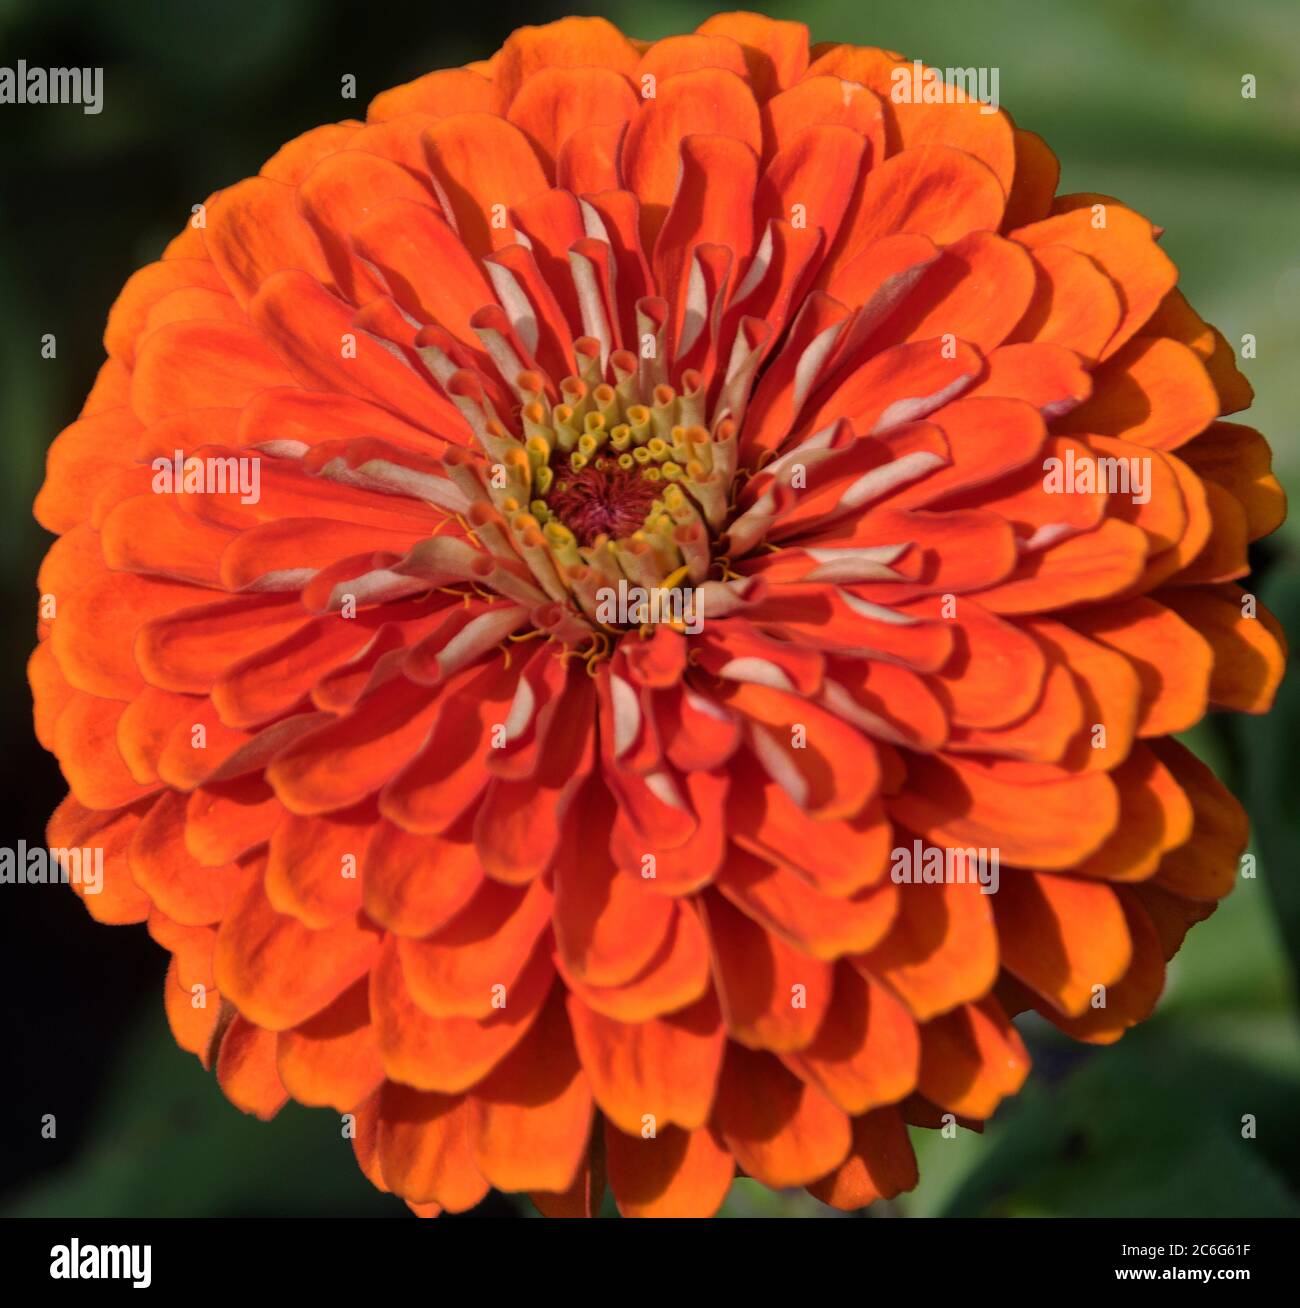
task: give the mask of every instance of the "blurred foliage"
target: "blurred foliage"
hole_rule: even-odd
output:
[[[383,1215],[395,1202],[366,1184],[356,1185],[359,1176],[350,1143],[343,1137],[338,1117],[289,1105],[270,1127],[233,1109],[198,1061],[177,1049],[168,1032],[159,1007],[124,1036],[116,1076],[91,1110],[94,1118],[87,1145],[71,1167],[38,1179],[8,1211],[21,1216],[172,1216]]]
[[[451,16],[424,5],[302,0],[96,4],[86,0],[0,0],[0,62],[104,64],[105,113],[0,109],[0,314],[0,556],[9,611],[29,612],[32,571],[45,543],[28,514],[50,438],[74,415],[102,355],[97,336],[118,285],[178,228],[194,199],[253,171],[281,142],[321,121],[356,114],[370,95],[424,71],[487,55],[514,25],[557,17],[563,6],[507,2]],[[1207,722],[1188,738],[1249,806],[1258,866],[1176,958],[1158,1015],[1110,1049],[1075,1046],[1036,1019],[1021,1021],[1037,1067],[1028,1087],[980,1135],[916,1132],[921,1185],[870,1215],[1300,1215],[1300,1142],[1290,1120],[1300,1093],[1300,1042],[1294,969],[1300,954],[1300,805],[1295,804],[1300,682],[1293,674],[1268,718]],[[1094,0],[1090,3],[804,0],[765,11],[807,22],[815,39],[881,45],[939,66],[998,66],[1002,105],[1051,144],[1062,162],[1062,189],[1112,193],[1159,223],[1189,299],[1234,342],[1253,332],[1259,357],[1242,365],[1258,395],[1245,419],[1269,435],[1284,485],[1298,485],[1300,231],[1300,8],[1291,0]],[[271,1127],[241,1116],[168,1036],[157,994],[162,962],[148,942],[74,921],[79,905],[41,902],[47,932],[33,958],[72,977],[57,994],[72,1003],[84,942],[94,939],[105,1003],[29,1019],[24,1060],[32,1112],[47,1100],[75,1106],[51,1166],[30,1149],[2,1207],[21,1214],[405,1214],[404,1205],[374,1192],[357,1171],[333,1114],[289,1106]],[[23,692],[3,698],[9,793],[30,794],[11,825],[34,840],[58,786],[52,766],[31,741]],[[1256,586],[1293,636],[1300,632],[1300,513],[1257,552]],[[712,9],[675,0],[636,0],[600,10],[636,37],[690,30]],[[773,1195],[747,1180],[735,1184],[725,1215],[829,1216],[831,1211],[801,1193]],[[5,642],[7,684],[18,687],[31,629],[15,622]],[[38,336],[58,333],[58,365],[38,361]],[[339,101],[339,77],[358,75],[360,101]],[[125,1011],[114,1028],[100,1020],[110,1000]],[[1241,1138],[1241,1117],[1256,1116],[1258,1139]],[[1259,79],[1256,100],[1240,96],[1245,73]],[[499,1195],[484,1210],[514,1211]]]

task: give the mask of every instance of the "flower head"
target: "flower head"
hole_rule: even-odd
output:
[[[211,197],[158,261],[132,276],[108,318],[105,364],[80,417],[54,441],[36,515],[57,535],[39,580],[49,605],[31,666],[38,730],[72,788],[49,827],[52,846],[105,849],[105,890],[86,904],[101,921],[143,922],[172,956],[165,1001],[173,1029],[242,1108],[269,1118],[288,1097],[351,1114],[361,1168],[423,1212],[470,1208],[492,1187],[532,1193],[545,1211],[589,1211],[607,1178],[624,1214],[711,1214],[738,1172],[852,1209],[915,1183],[906,1124],[979,1123],[1023,1083],[1029,1060],[1010,1017],[1030,1007],[1079,1040],[1107,1043],[1150,1013],[1181,938],[1229,890],[1247,833],[1241,809],[1173,737],[1214,707],[1263,712],[1283,665],[1276,623],[1242,590],[1247,544],[1279,523],[1283,501],[1259,433],[1220,419],[1252,398],[1222,337],[1186,304],[1152,223],[1108,196],[1056,196],[1057,163],[1043,141],[975,100],[900,95],[913,65],[882,49],[809,45],[803,26],[733,13],[651,45],[588,18],[517,31],[493,58],[380,94],[367,117],[306,132],[247,179]]]

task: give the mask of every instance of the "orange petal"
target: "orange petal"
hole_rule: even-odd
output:
[[[410,830],[443,834],[468,811],[490,781],[483,757],[491,752],[487,744],[493,725],[507,720],[519,674],[501,663],[471,666],[449,680],[438,699],[431,726],[423,713],[416,720],[427,724],[421,748],[385,787],[379,805],[385,816]],[[419,676],[409,657],[405,670]],[[415,739],[403,732],[403,742]],[[382,746],[382,736],[372,742]]]
[[[998,976],[998,945],[992,911],[987,899],[975,885],[911,883],[900,887],[898,916],[884,943],[869,953],[850,961],[869,981],[878,977],[900,996],[917,1019],[922,1021],[987,994]]]
[[[1013,723],[991,730],[955,729],[950,737],[949,749],[954,752],[989,752],[1003,757],[1047,764],[1060,762],[1084,725],[1084,705],[1075,680],[1064,666],[1052,663],[1048,669],[1040,700],[1030,712]]]
[[[1278,526],[1285,515],[1286,497],[1271,469],[1271,452],[1265,439],[1252,428],[1233,423],[1216,422],[1181,450],[1181,456],[1200,477],[1218,482],[1245,508],[1249,539],[1253,540],[1268,534]]]
[[[1133,888],[1133,893],[1149,916],[1160,940],[1163,955],[1167,962],[1179,951],[1190,928],[1197,923],[1205,920],[1215,912],[1217,904],[1186,900],[1154,884],[1144,883]]]
[[[781,1056],[788,1067],[822,1091],[834,1103],[853,1116],[903,1099],[915,1089],[920,1048],[916,1025],[907,1010],[881,982],[863,976],[845,963],[836,969],[834,1000],[813,1043],[804,1050]]]
[[[171,791],[161,796],[136,829],[129,854],[133,878],[167,916],[181,925],[200,926],[217,922],[223,918],[247,883],[247,871],[234,862],[221,867],[202,867],[185,846],[186,797]]]
[[[1235,353],[1222,334],[1199,317],[1176,286],[1167,294],[1146,326],[1147,334],[1168,336],[1190,346],[1203,361],[1220,398],[1220,412],[1224,414],[1235,413],[1250,406],[1254,397],[1253,389],[1237,367]]]
[[[1136,734],[1141,690],[1138,676],[1129,660],[1118,652],[1083,635],[1063,623],[1037,619],[1026,624],[1054,660],[1058,660],[1070,669],[1082,700],[1086,728],[1060,762],[1070,771],[1110,770],[1128,755]]]
[[[994,173],[971,155],[945,144],[922,144],[895,154],[870,170],[857,195],[831,258],[844,262],[876,241],[895,233],[920,233],[940,245],[947,245],[974,231],[998,231],[1006,199]]]
[[[922,1027],[922,1050],[919,1084],[921,1093],[941,1107],[958,1114],[978,1118],[990,1117],[1002,1099],[1018,1091],[1029,1072],[1030,1060],[1019,1035],[995,999],[990,997],[977,1004],[966,1005]]]
[[[475,1163],[484,1176],[499,1189],[564,1192],[570,1188],[586,1154],[594,1114],[591,1092],[576,1053],[558,986],[528,1036],[475,1090],[469,1101],[468,1133]]]
[[[1050,147],[1035,133],[1017,128],[1014,133],[1014,174],[1009,192],[1004,224],[1008,231],[1047,218],[1059,179],[1060,165]]]
[[[219,928],[214,964],[219,989],[240,1011],[272,1032],[298,1025],[330,1004],[341,992],[368,971],[378,954],[379,938],[374,929],[349,920],[322,931],[311,932],[295,919],[273,912],[258,877],[253,875],[241,899],[237,900]]]
[[[102,572],[87,579],[80,588],[59,597],[59,613],[52,627],[49,649],[57,661],[59,671],[70,686],[108,699],[131,700],[145,687],[133,651],[138,630],[158,615],[166,615],[201,597],[193,588],[131,574]]]
[[[1265,713],[1272,705],[1286,662],[1286,635],[1275,617],[1260,605],[1252,617],[1244,611],[1246,592],[1231,583],[1213,587],[1171,587],[1161,591],[1159,599],[1211,644],[1214,659],[1209,686],[1209,700],[1213,705],[1250,713]]]
[[[428,690],[398,676],[366,698],[366,712],[325,724],[278,753],[266,771],[267,779],[288,809],[307,815],[349,807],[377,790],[424,741],[442,702]]]
[[[986,231],[974,231],[946,246],[891,315],[881,323],[874,338],[882,343],[931,340],[950,333],[988,354],[1012,334],[1031,308],[1036,286],[1034,264],[1021,246]]]
[[[346,142],[360,130],[361,124],[354,119],[337,123],[327,124],[311,129],[288,142],[266,161],[258,174],[289,185],[297,185],[319,159],[336,150],[344,148]]]
[[[1118,203],[1102,203],[1099,209],[1087,203],[1083,207],[1071,208],[1009,232],[1009,236],[1034,250],[1049,245],[1065,245],[1093,259],[1116,285],[1122,297],[1123,313],[1119,326],[1100,354],[1104,360],[1126,344],[1150,317],[1177,279],[1177,268],[1156,244],[1150,222]]]
[[[1131,946],[1123,912],[1113,891],[1106,885],[1012,868],[1003,878],[994,904],[1002,964],[1068,1016],[1078,1016],[1087,1008],[1095,987],[1111,985],[1128,969],[1131,957]]]
[[[959,602],[953,627],[955,637],[952,658],[927,682],[947,711],[950,720],[955,726],[986,729],[1004,727],[1031,711],[1042,695],[1048,669],[1041,647],[1015,624],[988,612],[977,597]]]
[[[91,416],[84,416],[63,429],[52,443],[46,457],[46,476],[33,508],[35,519],[49,531],[68,532],[86,522],[103,481],[126,466],[126,443],[144,429],[128,408],[119,407]],[[99,554],[98,541],[94,553]]]
[[[559,1218],[592,1218],[599,1217],[605,1194],[606,1180],[604,1134],[594,1135],[591,1145],[583,1159],[573,1183],[567,1191],[561,1193],[531,1192],[529,1197],[543,1216]]]
[[[554,970],[544,948],[539,948],[520,976],[498,995],[500,1006],[488,1017],[431,1017],[418,1007],[411,995],[394,939],[387,940],[370,975],[370,1001],[379,1048],[385,1071],[392,1079],[427,1090],[456,1095],[473,1087],[518,1045],[535,1022],[554,980]]]
[[[725,245],[732,253],[733,267],[739,268],[752,252],[755,236],[753,225],[754,194],[758,175],[758,157],[747,143],[722,134],[700,134],[689,136],[680,143],[676,189],[653,244],[652,265],[660,294],[667,300],[674,315],[671,321],[675,341],[681,333],[681,319],[686,309],[693,256],[700,244]]]
[[[286,814],[270,838],[265,884],[268,899],[277,912],[293,915],[310,928],[320,930],[355,914],[362,906],[361,861],[375,821],[374,807],[363,805],[358,809],[328,816],[308,817]]]
[[[591,67],[564,69],[552,67],[540,70],[522,86],[510,107],[508,120],[525,133],[552,167],[561,147],[576,129],[590,126],[620,124],[631,118],[640,103],[626,78],[607,68]]]
[[[246,179],[222,191],[207,215],[204,244],[216,270],[241,308],[246,308],[264,280],[284,268],[298,268],[326,284],[330,279],[330,268],[317,235],[298,209],[296,187],[264,176]]]
[[[1162,943],[1151,920],[1134,891],[1126,887],[1117,889],[1132,944],[1132,961],[1124,976],[1111,986],[1078,1017],[1064,1018],[1048,1006],[1039,1010],[1052,1022],[1074,1038],[1094,1043],[1106,1044],[1114,1042],[1130,1027],[1150,1016],[1163,987],[1165,976]]]
[[[469,251],[480,258],[499,247],[514,242],[517,236],[508,218],[509,210],[549,187],[549,182],[527,137],[517,127],[494,115],[483,113],[462,113],[441,120],[425,131],[424,139],[429,168],[444,198],[446,214]],[[493,213],[502,217],[494,223]]]
[[[370,918],[401,936],[423,937],[443,926],[468,904],[483,880],[473,841],[465,838],[411,834],[382,818],[373,830],[363,858],[363,890],[365,911]]]
[[[597,1104],[618,1129],[637,1136],[645,1129],[647,1115],[658,1130],[670,1122],[691,1131],[704,1125],[709,1116],[726,1042],[717,1003],[711,994],[688,1009],[642,1023],[620,1023],[590,1009],[576,994],[568,995],[567,1006],[577,1050]]]
[[[469,323],[475,312],[495,299],[480,263],[470,253],[446,220],[426,203],[395,199],[373,205],[367,215],[350,228],[351,241],[358,254],[378,271],[400,305],[419,315],[422,322],[436,322],[465,342],[478,343]]]
[[[1121,818],[1114,834],[1091,856],[1076,867],[1079,874],[1114,881],[1140,881],[1153,875],[1164,853],[1183,844],[1192,835],[1193,817],[1188,797],[1146,744],[1138,744],[1112,775],[1121,797]]]
[[[628,187],[638,195],[642,206],[642,239],[645,249],[651,250],[675,193],[680,169],[680,148],[684,136],[698,134],[730,136],[750,147],[756,157],[762,150],[762,133],[758,109],[749,87],[734,74],[714,67],[677,74],[658,84],[655,97],[642,103],[627,132],[622,156]]]
[[[348,1112],[381,1085],[384,1075],[376,1040],[370,1022],[367,981],[363,978],[317,1015],[297,1027],[279,1033],[277,1040],[277,1066],[280,1079],[294,1100],[313,1106],[332,1106],[340,1112]]]
[[[48,640],[41,640],[28,660],[27,672],[34,703],[34,729],[37,739],[46,750],[53,750],[54,732],[58,718],[75,693],[62,676]],[[130,769],[130,758],[124,754],[124,759]],[[142,782],[148,777],[137,777]]]
[[[734,847],[717,885],[719,890],[741,911],[804,954],[826,961],[872,948],[887,932],[896,910],[896,898],[891,886],[869,887],[847,899],[819,892],[790,870]]]
[[[1214,480],[1204,480],[1201,484],[1211,522],[1208,539],[1204,547],[1178,575],[1178,583],[1231,581],[1247,576],[1250,570],[1247,548],[1249,543],[1246,511],[1230,492]],[[1155,581],[1163,579],[1157,574]]]
[[[706,67],[725,69],[743,78],[749,75],[743,51],[736,41],[726,36],[708,36],[697,34],[685,34],[667,37],[652,44],[644,52],[632,79],[637,86],[642,86],[645,75],[650,74],[660,81],[678,73]]]
[[[100,847],[103,851],[103,871],[99,892],[87,895],[85,883],[71,882],[93,919],[108,924],[125,924],[143,921],[150,915],[151,898],[135,881],[130,869],[128,851],[141,820],[141,809],[91,810],[82,805],[69,793],[54,811],[46,827],[47,846],[54,851]]]
[[[355,327],[352,309],[304,272],[291,269],[276,273],[263,282],[249,307],[250,320],[258,327],[259,339],[269,340],[289,371],[276,380],[263,377],[256,386],[257,391],[294,382],[308,390],[335,392],[381,406],[411,424],[461,439],[466,426],[456,407],[421,374],[404,354],[391,352],[387,343]],[[225,385],[225,368],[215,371],[215,383],[225,394],[224,404],[243,403],[253,380]],[[346,334],[354,339],[356,353],[344,358],[341,342]],[[175,328],[166,326],[149,338],[150,344]]]
[[[467,1142],[467,1108],[463,1099],[418,1091],[389,1081],[384,1085],[378,1100],[377,1153],[386,1187],[415,1203],[434,1202],[453,1212],[464,1212],[483,1200],[490,1186],[475,1167]]]
[[[213,590],[230,589],[222,581],[219,563],[223,550],[236,541],[229,530],[199,522],[175,502],[177,497],[142,494],[129,497],[116,504],[100,523],[104,560],[111,569],[149,573],[201,585]]]
[[[155,908],[150,913],[147,924],[150,937],[172,953],[175,966],[174,979],[188,1000],[194,998],[197,986],[208,992],[215,992],[215,982],[211,966],[216,934],[215,929],[210,927],[186,927],[175,923]]]
[[[729,1036],[752,1048],[787,1051],[808,1047],[830,1005],[833,980],[832,967],[799,952],[743,914],[713,891],[703,899],[709,929],[715,983]]]
[[[683,1008],[699,999],[709,989],[710,961],[707,934],[693,906],[686,903],[675,903],[676,914],[673,928],[665,944],[641,974],[619,987],[603,988],[588,986],[570,976],[564,975],[566,986],[595,1011],[622,1022],[642,1022]]]
[[[623,176],[620,162],[623,142],[628,127],[623,123],[608,123],[579,128],[572,133],[561,147],[556,163],[556,184],[576,195],[587,195],[617,189],[623,185]]]
[[[903,1116],[896,1109],[881,1108],[854,1118],[852,1123],[853,1137],[848,1157],[833,1173],[808,1187],[809,1193],[824,1203],[844,1211],[854,1211],[881,1199],[889,1199],[914,1187],[918,1179],[917,1165]]]
[[[824,821],[811,817],[753,763],[748,763],[729,794],[728,821],[733,839],[743,847],[799,871],[816,889],[833,896],[848,896],[878,881],[884,873],[892,836],[879,804],[865,806],[858,816],[848,820]]]
[[[891,150],[941,143],[956,146],[989,167],[1004,194],[1010,190],[1017,155],[1011,122],[1004,112],[993,112],[958,88],[940,104],[925,103],[924,86],[918,86],[912,64],[887,51],[841,44],[821,54],[809,70],[812,74],[834,73],[872,88],[882,98],[888,118]],[[942,69],[923,69],[922,76],[942,75]]]
[[[169,966],[164,986],[164,1006],[169,1028],[180,1047],[198,1056],[207,1068],[213,1039],[221,1013],[221,997],[213,990],[192,992],[179,984],[177,960],[174,956]]]
[[[116,745],[117,727],[126,705],[77,692],[72,696],[54,724],[54,746],[61,770],[77,800],[89,808],[114,809],[130,804],[149,795],[155,787],[137,784]]]
[[[848,128],[867,142],[870,148],[869,163],[874,166],[883,157],[885,130],[883,110],[879,97],[862,85],[831,75],[804,78],[762,105],[768,157],[778,154],[795,143],[807,129],[817,126],[835,125]],[[856,182],[856,172],[849,181]]]
[[[1032,404],[1020,399],[985,396],[967,396],[934,410],[930,420],[941,429],[949,448],[949,464],[891,498],[892,509],[929,505],[943,496],[988,483],[997,477],[1028,465],[1041,450],[1047,435],[1042,417]],[[934,342],[916,342],[901,349],[935,353]]]
[[[217,867],[235,861],[255,847],[264,843],[284,814],[282,807],[260,777],[251,776],[193,791],[187,801],[184,835],[187,850],[204,866]]]
[[[236,1014],[225,1031],[216,1063],[217,1078],[225,1094],[239,1108],[264,1120],[272,1119],[287,1100],[288,1095],[280,1081],[276,1066],[276,1035]]]
[[[950,756],[909,759],[907,790],[890,801],[891,817],[940,846],[1000,849],[1003,862],[1050,869],[1068,867],[1093,853],[1114,829],[1120,812],[1114,784],[1103,774],[1064,775],[1049,771],[1050,778],[1028,787],[988,766]]]
[[[279,357],[252,325],[214,320],[169,323],[149,335],[141,344],[131,383],[131,406],[142,421],[151,424],[169,415],[200,407],[239,407],[260,390],[288,383],[291,379]]]
[[[1143,737],[1162,736],[1187,729],[1204,716],[1214,653],[1209,641],[1171,609],[1150,598],[1142,597],[1121,603],[1111,603],[1092,614],[1078,614],[1074,625],[1086,635],[1126,656],[1137,672],[1141,686],[1141,704],[1138,734]]]
[[[983,380],[968,392],[968,398],[991,396],[1025,401],[1038,410],[1045,419],[1051,419],[1074,408],[1091,393],[1093,383],[1080,358],[1073,350],[1050,342],[1012,342],[998,347],[987,359]]]
[[[730,37],[742,47],[752,84],[759,99],[766,99],[796,82],[808,67],[808,30],[802,23],[775,20],[755,13],[736,12],[711,16],[696,29],[700,34]]]
[[[730,1042],[720,1081],[713,1125],[746,1173],[774,1189],[809,1184],[841,1165],[851,1147],[850,1119],[817,1090],[797,1079],[771,1054],[748,1050]]]
[[[750,730],[767,770],[777,776],[795,801],[813,818],[852,819],[874,795],[880,779],[875,749],[867,737],[831,713],[802,697],[755,683],[736,683],[720,693],[728,706],[750,718]],[[796,728],[803,728],[802,745],[792,748]]]
[[[411,114],[432,114],[440,117],[459,112],[492,110],[496,103],[493,83],[485,77],[466,68],[437,69],[412,81],[385,91],[372,100],[366,112],[369,122],[381,122]]]
[[[223,293],[227,285],[218,269],[207,259],[170,259],[149,264],[135,272],[127,281],[110,311],[104,337],[105,351],[129,367],[134,363],[136,347],[152,311],[161,300],[175,291],[190,288],[200,288]],[[215,216],[209,213],[209,222]]]
[[[1016,614],[1043,613],[1109,597],[1128,589],[1140,578],[1147,555],[1147,538],[1143,530],[1112,518],[1104,520],[1095,530],[1078,534],[1024,555],[1015,573],[1006,581],[979,594],[982,605],[996,613]]]
[[[628,1136],[608,1122],[605,1127],[605,1143],[610,1182],[621,1214],[626,1217],[710,1217],[722,1206],[734,1178],[735,1160],[709,1128],[687,1131],[671,1125],[661,1126],[652,1137]]]
[[[579,799],[578,812],[569,822],[554,866],[554,926],[557,945],[565,961],[566,972],[598,987],[618,986],[642,972],[667,939],[675,915],[671,899],[646,888],[640,877],[618,871],[608,847],[608,833],[615,809],[604,787],[589,787]]]
[[[1106,498],[1109,515],[1138,526],[1148,536],[1149,566],[1135,589],[1144,589],[1148,578],[1160,580],[1153,570],[1161,569],[1169,551],[1178,549],[1186,541],[1189,524],[1188,508],[1182,493],[1182,484],[1173,463],[1173,457],[1147,451],[1146,447],[1115,438],[1092,435],[1079,440],[1085,458],[1108,458],[1118,460],[1113,466],[1121,469],[1146,467],[1145,503],[1138,503],[1137,494],[1124,494],[1122,472],[1116,483],[1120,493],[1108,493],[1109,474],[1102,472],[1103,464],[1096,465],[1096,484]]]
[[[510,887],[484,879],[464,909],[443,926],[423,939],[402,938],[398,949],[413,998],[430,1016],[487,1018],[499,1009],[499,987],[510,987],[523,972],[551,918],[553,896],[540,879],[525,887]]]
[[[363,1104],[357,1106],[353,1115],[354,1132],[352,1138],[353,1151],[359,1167],[368,1180],[383,1193],[390,1193],[389,1188],[384,1181],[377,1149],[378,1142],[380,1093],[376,1092]]]
[[[527,80],[543,68],[605,67],[629,76],[637,65],[639,54],[634,44],[606,19],[570,17],[544,25],[517,28],[506,40],[493,65],[493,81],[500,97],[499,105],[508,106]]]
[[[1074,350],[1089,363],[1094,363],[1120,323],[1123,309],[1118,292],[1111,281],[1089,257],[1064,245],[1045,245],[1034,250],[1034,262],[1038,275],[1033,298],[1011,336],[1012,340],[1054,343]]]
[[[149,607],[144,596],[139,596],[137,611],[144,620],[135,643],[136,661],[152,685],[179,693],[206,693],[230,665],[260,652],[303,627],[307,618],[297,600],[278,595],[245,596],[209,603],[194,603],[205,598],[191,588],[167,587],[170,596],[189,596],[186,608],[170,601],[163,616],[153,616],[163,599]]]
[[[1205,765],[1177,741],[1167,739],[1151,741],[1149,746],[1160,757],[1190,801],[1194,815],[1192,836],[1186,843],[1164,855],[1154,883],[1175,894],[1194,901],[1217,901],[1233,889],[1239,865],[1238,861],[1247,844],[1249,824],[1242,806]]]
[[[1093,396],[1060,420],[1058,430],[1121,437],[1129,442],[1161,450],[1174,450],[1207,428],[1219,413],[1219,400],[1202,362],[1190,348],[1167,338],[1137,336],[1095,373]]]

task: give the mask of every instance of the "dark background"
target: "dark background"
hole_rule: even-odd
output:
[[[0,66],[103,66],[104,112],[90,117],[75,106],[0,106],[0,546],[3,778],[0,844],[36,843],[65,788],[54,761],[33,740],[24,665],[33,641],[34,572],[49,540],[29,516],[49,441],[75,416],[103,357],[102,324],[121,284],[185,224],[191,204],[251,173],[285,141],[319,123],[361,115],[373,94],[432,69],[488,56],[515,26],[572,13],[568,6],[506,1],[457,7],[355,0],[115,0],[0,0]],[[819,0],[766,10],[808,22],[814,38],[882,45],[937,65],[997,65],[1002,103],[1061,156],[1063,189],[1113,193],[1161,224],[1189,299],[1234,342],[1254,332],[1260,358],[1242,364],[1259,397],[1245,419],[1269,435],[1282,481],[1294,490],[1300,465],[1296,347],[1300,339],[1300,79],[1300,9],[1290,0],[1061,3]],[[1176,959],[1158,1016],[1108,1051],[1067,1044],[1038,1022],[1023,1026],[1037,1065],[1029,1086],[981,1136],[949,1141],[918,1132],[922,1185],[886,1209],[897,1214],[1300,1215],[1300,1038],[1295,985],[1300,946],[1300,818],[1293,753],[1300,744],[1300,687],[1293,676],[1269,719],[1207,722],[1188,738],[1252,810],[1260,877],[1241,886]],[[65,889],[6,886],[0,920],[4,1125],[0,1132],[0,1212],[25,1215],[258,1214],[401,1215],[407,1210],[360,1177],[334,1115],[290,1105],[271,1126],[241,1116],[167,1033],[160,992],[166,956],[139,927],[99,927]],[[1300,531],[1292,522],[1258,548],[1253,588],[1300,634]],[[650,0],[599,10],[641,38],[692,30],[710,7]],[[830,1215],[806,1194],[773,1195],[739,1181],[727,1214]],[[497,1215],[532,1209],[496,1195],[478,1211]],[[40,337],[57,336],[57,360],[40,359]],[[1257,99],[1241,99],[1242,74],[1258,77]],[[1259,1138],[1242,1140],[1240,1119],[1255,1114]],[[340,98],[343,74],[357,77],[357,100]],[[57,1138],[41,1139],[42,1115],[55,1114]]]

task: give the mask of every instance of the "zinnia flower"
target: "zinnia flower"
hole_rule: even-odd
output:
[[[906,1124],[979,1126],[1025,1080],[1029,1058],[1010,1018],[1029,1008],[1079,1040],[1108,1043],[1151,1013],[1182,937],[1231,887],[1248,832],[1240,806],[1174,736],[1214,707],[1264,712],[1283,664],[1277,625],[1242,588],[1248,542],[1276,527],[1284,508],[1261,435],[1222,418],[1252,399],[1225,340],[1188,306],[1151,223],[1109,196],[1055,194],[1059,166],[1043,140],[976,102],[894,99],[902,57],[879,49],[810,44],[803,25],[732,13],[651,45],[591,17],[517,31],[491,60],[431,74],[378,96],[366,118],[313,129],[197,209],[161,259],[131,277],[108,318],[104,366],[79,418],[54,441],[36,515],[57,537],[40,574],[44,622],[31,666],[38,729],[72,788],[50,824],[51,846],[103,848],[106,886],[86,907],[105,923],[142,923],[172,955],[165,1005],[174,1032],[241,1108],[269,1119],[288,1098],[346,1113],[364,1174],[424,1213],[473,1207],[491,1187],[532,1194],[545,1212],[590,1212],[608,1183],[623,1214],[712,1214],[739,1174],[853,1209],[916,1183]],[[997,886],[952,874],[954,850],[992,853]]]

